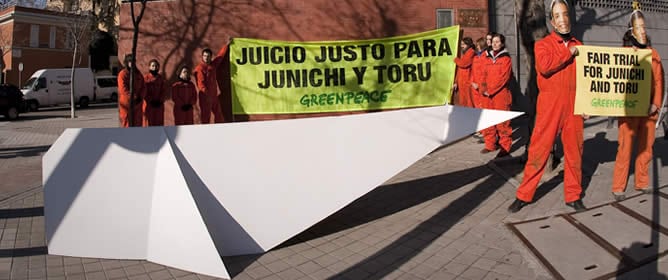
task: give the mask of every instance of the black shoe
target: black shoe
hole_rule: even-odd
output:
[[[494,151],[495,150],[490,150],[486,148],[484,148],[479,152],[482,154],[486,154]]]
[[[581,199],[578,199],[578,200],[571,202],[566,203],[566,205],[576,210],[576,212],[581,212],[586,210],[586,208],[583,203]]]
[[[515,213],[521,210],[524,206],[528,205],[528,202],[523,201],[519,199],[515,199],[515,201],[508,207],[508,211],[511,213]]]
[[[509,152],[502,148],[498,153],[497,152],[496,158],[503,158],[509,156],[510,154]]]

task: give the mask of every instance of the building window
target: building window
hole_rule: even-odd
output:
[[[56,28],[55,26],[51,26],[50,29],[49,44],[49,48],[54,49],[56,46]]]
[[[436,12],[437,24],[436,28],[448,27],[453,25],[453,10],[451,9],[437,9]]]
[[[39,47],[39,25],[31,25],[30,38],[30,47]]]

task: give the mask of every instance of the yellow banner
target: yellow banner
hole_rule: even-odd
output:
[[[373,40],[316,42],[288,42],[238,38],[234,38],[230,46],[230,56],[233,109],[234,114],[280,114],[353,111],[444,105],[450,99],[455,71],[454,59],[456,55],[459,36],[459,27],[455,26],[411,35]]]
[[[579,54],[576,58],[577,72],[577,86],[574,113],[601,116],[648,116],[652,75],[651,64],[651,51],[642,49],[586,46],[578,46]]]

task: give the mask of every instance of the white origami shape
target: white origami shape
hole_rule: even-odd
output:
[[[45,155],[43,161],[46,230],[49,253],[70,256],[127,259],[143,259],[185,270],[218,277],[229,278],[220,256],[259,253],[265,252],[318,222],[370,191],[436,148],[482,129],[513,118],[522,113],[467,108],[452,106],[433,107],[344,116],[273,121],[173,127],[86,129],[67,129]]]

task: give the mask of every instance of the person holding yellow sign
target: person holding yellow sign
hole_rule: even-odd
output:
[[[571,35],[571,28],[568,3],[563,0],[555,0],[551,2],[550,23],[555,31],[535,43],[535,50],[537,77],[539,92],[536,110],[535,126],[531,136],[527,162],[525,166],[523,180],[516,193],[516,200],[509,206],[508,211],[512,213],[517,212],[532,201],[541,178],[543,174],[556,137],[560,131],[563,145],[565,159],[564,174],[564,200],[567,206],[571,207],[578,211],[582,211],[586,209],[581,199],[582,185],[582,174],[581,165],[583,146],[583,116],[574,114],[574,107],[576,88],[576,67],[574,58],[578,53],[576,46],[583,44]]]
[[[651,63],[652,75],[649,112],[648,116],[638,117],[618,117],[618,124],[619,129],[618,138],[618,148],[613,175],[612,192],[616,201],[623,200],[625,196],[624,192],[626,188],[633,145],[633,137],[637,140],[638,151],[635,163],[635,190],[650,194],[648,168],[653,155],[653,146],[655,138],[656,123],[658,119],[658,111],[662,103],[662,94],[664,89],[663,70],[660,56],[656,50],[648,46],[648,40],[645,27],[645,20],[641,11],[635,10],[631,15],[629,26],[630,39],[634,49],[650,49],[652,54]]]

